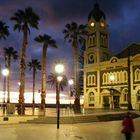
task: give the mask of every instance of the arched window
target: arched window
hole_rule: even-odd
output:
[[[88,46],[89,48],[92,44],[93,46],[93,40],[92,36],[89,36],[88,41]]]
[[[121,78],[123,78],[122,74],[123,75],[122,69],[120,72],[120,83],[123,83],[123,79]]]
[[[89,76],[88,74],[87,81],[87,85],[89,86],[96,85],[96,78],[94,74],[90,74]]]
[[[91,103],[95,101],[95,97],[93,92],[90,92],[89,95],[89,103]]]
[[[127,82],[127,78],[128,80],[127,75],[127,71],[124,71],[124,82]]]
[[[90,45],[93,45],[93,37],[91,36],[89,37],[90,41]]]
[[[135,72],[135,82],[140,81],[140,69],[136,69]]]
[[[103,84],[107,84],[107,74],[105,72],[103,75]]]
[[[114,72],[114,82],[117,83],[117,74],[118,73]]]
[[[87,83],[89,87],[91,85],[92,79],[91,75],[88,75],[87,79],[88,77],[88,83]]]
[[[95,45],[96,44],[95,35],[93,35],[93,45]]]
[[[123,92],[123,101],[126,102],[127,102],[128,98],[128,89],[124,89]]]
[[[123,97],[123,101],[126,102],[127,100],[127,93],[124,93]]]
[[[114,76],[112,72],[110,72],[109,77],[109,84],[113,84],[114,83],[114,79],[113,80],[112,77],[113,75],[113,79],[114,77]]]
[[[137,95],[137,102],[140,102],[140,90],[138,90]]]
[[[120,81],[120,74],[117,70],[117,83],[121,82]]]
[[[96,79],[94,73],[92,76],[92,84],[95,85],[96,83]]]
[[[112,82],[115,83],[116,83],[116,72],[112,72],[114,73],[112,74],[114,78]]]
[[[109,84],[110,78],[110,74],[108,72],[107,74],[107,84]]]

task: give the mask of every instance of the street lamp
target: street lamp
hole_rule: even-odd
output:
[[[70,86],[70,109],[71,107],[71,102],[72,90],[72,88],[71,90],[72,86],[74,83],[73,79],[69,79],[68,82]]]
[[[58,74],[62,74],[64,71],[64,65],[62,64],[57,64],[55,67],[55,72]]]
[[[18,82],[18,86],[22,85],[20,84],[22,83]]]
[[[6,68],[2,70],[2,74],[4,77],[3,87],[3,91],[4,95],[3,102],[4,104],[5,103],[5,99],[6,91],[6,77],[8,76],[9,72],[10,71]],[[5,113],[5,107],[3,103],[3,113],[4,115]]]
[[[10,71],[6,68],[2,70],[2,75],[6,77],[7,75],[8,77],[9,72]]]
[[[56,83],[56,100],[57,114],[57,129],[59,129],[60,119],[60,83],[63,79],[62,75],[64,71],[64,65],[62,64],[57,64],[55,67],[55,71],[57,76]]]

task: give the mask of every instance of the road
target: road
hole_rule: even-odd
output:
[[[0,125],[0,140],[109,140],[125,140],[123,134],[120,133],[121,129],[121,121],[113,121],[111,122],[98,122],[82,124],[76,124],[64,125],[60,125],[60,129],[58,130],[56,129],[56,125],[44,124],[27,124],[7,125]],[[140,125],[140,118],[138,118],[134,120],[134,122],[136,131],[134,134],[134,140],[140,140],[140,135],[139,131]]]

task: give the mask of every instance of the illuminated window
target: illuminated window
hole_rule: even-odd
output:
[[[92,79],[91,75],[88,75],[88,85],[91,85],[91,77]]]
[[[125,90],[124,88],[122,92],[123,94],[123,102],[127,102],[128,98],[128,89],[126,87]]]
[[[120,79],[120,74],[117,70],[117,83],[119,83]]]
[[[135,72],[135,82],[140,81],[140,69],[136,69]]]
[[[113,84],[111,83],[115,84],[126,83],[128,79],[127,73],[126,69],[125,71],[120,71],[114,72],[104,73],[102,78],[103,82],[103,84]],[[113,81],[109,78],[113,75],[114,76],[114,80]]]
[[[109,83],[110,79],[110,75],[111,74],[107,73],[107,85]]]
[[[88,74],[87,81],[87,85],[90,86],[96,85],[96,79],[94,74],[90,74],[89,76]]]
[[[95,101],[95,97],[93,92],[90,92],[89,95],[89,102],[91,103]]]
[[[124,75],[123,73],[124,77],[123,81],[126,82],[127,82],[128,77],[127,76],[127,71],[124,71]]]
[[[104,73],[103,76],[103,84],[107,84],[107,74]]]

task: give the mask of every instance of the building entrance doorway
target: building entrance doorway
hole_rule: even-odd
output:
[[[113,96],[113,100],[114,108],[119,108],[119,96]]]
[[[113,109],[118,108],[121,106],[119,105],[120,99],[120,92],[118,90],[114,89],[110,88],[112,89],[103,89],[102,94],[102,107],[105,108]]]
[[[109,96],[103,96],[103,104],[104,108],[109,108],[110,107],[109,100]]]

